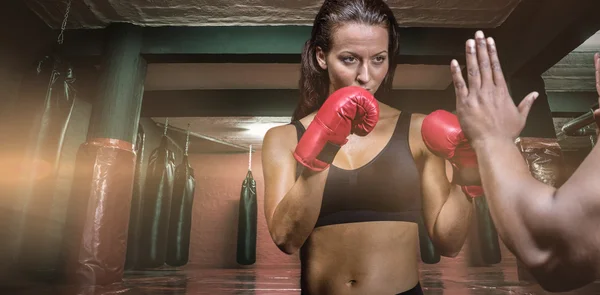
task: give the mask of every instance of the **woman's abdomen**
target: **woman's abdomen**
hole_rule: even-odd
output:
[[[388,221],[381,222],[367,222],[332,225],[316,228],[306,242],[302,249],[302,294],[374,294],[396,294],[413,288],[418,282],[418,240],[417,225],[413,223]]]

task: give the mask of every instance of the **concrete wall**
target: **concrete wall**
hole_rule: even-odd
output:
[[[193,214],[189,265],[193,267],[210,268],[237,268],[236,257],[238,215],[241,186],[248,170],[248,154],[196,154],[190,156],[191,163],[194,168],[197,182],[193,208]],[[298,267],[297,255],[288,256],[279,250],[272,241],[268,231],[264,214],[264,184],[261,163],[262,159],[260,151],[252,154],[252,171],[257,187],[258,220],[257,251],[257,261],[253,267]]]

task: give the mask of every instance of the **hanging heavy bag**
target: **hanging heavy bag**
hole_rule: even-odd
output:
[[[187,264],[189,257],[190,236],[191,236],[192,211],[195,188],[195,181],[194,172],[188,161],[188,156],[184,155],[182,163],[177,168],[175,174],[175,182],[174,186],[168,239],[167,258],[166,263],[171,266],[178,267]]]
[[[441,258],[440,254],[437,251],[431,240],[423,220],[423,217],[421,216],[418,223],[419,240],[420,248],[420,254],[422,262],[428,264],[436,264],[440,262]]]
[[[487,265],[496,264],[501,262],[501,253],[497,230],[496,229],[490,214],[486,198],[478,198],[474,200],[473,199],[475,207],[474,216],[476,226],[478,229],[478,235],[480,243],[480,249],[483,261]]]
[[[473,201],[474,211],[470,231],[468,261],[469,266],[475,267],[486,266],[499,263],[501,262],[501,253],[497,230],[496,229],[490,214],[486,199],[484,198],[475,198]]]
[[[52,232],[51,226],[57,227],[50,216],[54,201],[53,196],[55,190],[61,154],[66,133],[70,120],[76,96],[74,72],[72,66],[57,56],[46,56],[39,64],[37,70],[38,82],[33,82],[39,86],[23,90],[22,95],[30,96],[29,99],[34,99],[33,94],[45,95],[42,106],[38,110],[38,116],[32,127],[31,147],[25,163],[26,181],[20,202],[22,210],[16,221],[19,236],[16,240],[19,246],[19,263],[22,268],[29,269],[55,267],[51,265],[43,265],[54,259],[48,256],[45,250],[55,247],[47,243]],[[45,87],[41,87],[45,83]]]
[[[163,266],[166,260],[166,250],[168,234],[171,201],[174,181],[174,172],[175,168],[174,157],[174,153],[168,149],[168,139],[164,134],[159,147],[152,151],[150,157],[146,174],[146,180],[144,188],[144,193],[142,201],[142,211],[141,234],[139,242],[138,256],[136,269],[143,268],[154,268]]]
[[[132,144],[122,140],[106,138],[88,139],[90,140],[80,146],[77,156],[73,183],[67,209],[61,262],[67,284],[82,285],[104,285],[118,282],[122,279],[124,263],[126,256],[127,226],[129,220],[130,200],[133,189],[133,182],[135,171],[135,153]]]
[[[182,163],[176,167],[172,202],[168,239],[166,265],[177,267],[182,266],[188,263],[192,220],[192,210],[196,183],[193,169],[190,164],[188,159],[189,137],[189,124],[185,150]]]
[[[140,228],[142,204],[141,201],[143,189],[142,168],[144,158],[145,134],[143,127],[140,123],[138,126],[138,131],[135,148],[136,156],[136,164],[133,190],[128,231],[127,250],[125,267],[126,271],[135,268],[137,260],[139,246],[140,232]]]
[[[242,184],[239,205],[238,234],[237,239],[237,252],[236,259],[238,264],[245,265],[253,265],[256,261],[257,224],[257,205],[256,184],[251,171],[251,162],[252,148],[250,145],[249,158],[249,166],[247,174]]]

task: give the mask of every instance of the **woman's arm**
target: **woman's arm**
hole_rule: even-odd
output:
[[[417,133],[411,140],[419,143],[417,145],[421,156],[417,160],[421,176],[421,186],[423,198],[423,207],[424,221],[433,242],[441,255],[449,257],[455,257],[460,251],[466,239],[471,220],[472,210],[473,206],[468,197],[464,195],[459,185],[451,184],[446,171],[452,172],[451,168],[446,170],[447,164],[445,160],[433,154],[425,145],[421,137],[421,125],[424,115],[414,115],[414,130],[413,134]]]
[[[262,151],[262,161],[265,186],[265,215],[270,235],[277,246],[284,252],[288,254],[293,254],[302,246],[312,231],[319,215],[325,182],[329,169],[321,172],[315,172],[309,169],[304,169],[299,178],[295,180],[296,162],[293,153],[296,143],[294,126],[285,125],[271,129],[264,136]]]
[[[325,101],[298,142],[297,143],[293,126],[276,127],[268,131],[263,140],[263,169],[265,185],[265,212],[271,236],[280,249],[287,253],[293,253],[301,247],[312,231],[318,219],[326,179],[330,165],[338,151],[347,141],[347,137],[352,133],[362,136],[369,134],[376,125],[379,118],[379,106],[374,97],[366,90],[360,87],[352,86],[336,90]],[[304,168],[299,179],[295,180],[295,169],[297,161],[302,164]]]

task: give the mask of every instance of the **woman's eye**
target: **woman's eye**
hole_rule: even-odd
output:
[[[382,63],[387,59],[383,56],[379,56],[375,58],[375,62],[378,63]]]
[[[346,56],[348,57],[343,57],[342,60],[344,63],[354,63],[356,60],[357,59],[351,56]]]

